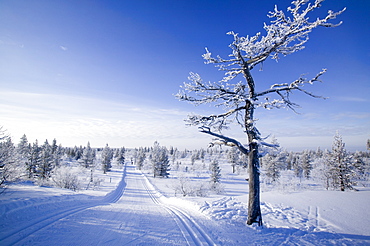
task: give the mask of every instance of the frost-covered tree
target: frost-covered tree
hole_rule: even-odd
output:
[[[266,154],[263,158],[262,160],[265,173],[266,176],[271,183],[273,183],[279,180],[280,177],[281,163],[278,156],[275,156],[271,154]]]
[[[54,165],[53,166],[54,161],[52,152],[52,148],[51,146],[48,142],[48,140],[47,139],[41,147],[40,163],[37,165],[36,170],[37,176],[41,179],[46,179],[50,178],[51,174],[52,169],[53,171]]]
[[[294,154],[296,155],[294,156],[292,162],[292,166],[294,173],[297,176],[295,177],[302,178],[303,176],[303,169],[301,164],[300,157],[298,154]]]
[[[347,189],[353,189],[353,184],[351,178],[354,173],[353,166],[353,162],[350,155],[346,152],[345,148],[345,144],[343,142],[341,135],[337,132],[334,138],[332,147],[332,151],[329,153],[328,164],[330,166],[330,170],[333,188],[338,188],[342,191],[345,191]]]
[[[79,147],[75,146],[71,151],[70,156],[76,159],[77,160],[79,160],[81,157],[83,153],[83,147],[81,146]]]
[[[153,172],[154,177],[166,177],[166,179],[169,175],[170,166],[169,161],[168,155],[166,147],[162,146],[160,146],[158,142],[155,142],[151,152],[150,155],[150,159],[152,164]]]
[[[90,143],[89,141],[84,149],[81,158],[80,157],[79,162],[84,166],[82,167],[88,168],[92,168],[94,166],[94,162],[96,158],[95,153],[95,151],[91,148]]]
[[[28,154],[29,154],[30,148],[28,141],[28,140],[25,134],[21,137],[19,144],[18,143],[18,147],[17,150],[21,158],[23,159],[27,158]]]
[[[215,158],[210,164],[210,177],[211,189],[215,190],[220,182],[221,176],[221,169],[219,165],[219,163]]]
[[[310,158],[310,155],[308,151],[306,150],[301,154],[300,163],[301,166],[303,171],[303,176],[308,179],[309,179],[311,174],[312,166]]]
[[[315,28],[320,26],[327,27],[334,27],[340,24],[333,24],[329,22],[344,11],[334,12],[330,10],[324,18],[317,18],[311,21],[308,16],[314,10],[320,7],[323,0],[317,0],[312,3],[307,0],[297,0],[292,2],[293,6],[288,7],[286,13],[276,8],[267,15],[273,20],[268,24],[263,24],[266,32],[264,36],[259,33],[253,36],[240,36],[232,31],[227,33],[233,37],[234,41],[229,45],[231,52],[226,59],[219,56],[214,57],[208,49],[203,56],[207,64],[215,64],[225,75],[220,81],[212,82],[204,82],[198,73],[190,73],[189,82],[185,82],[182,90],[176,95],[179,100],[186,101],[196,105],[207,104],[213,104],[218,107],[223,106],[224,112],[205,116],[197,115],[190,115],[187,120],[190,125],[198,126],[201,132],[211,135],[228,146],[237,146],[241,152],[249,156],[249,188],[248,217],[247,224],[257,223],[262,226],[262,218],[260,206],[260,200],[259,163],[260,153],[259,149],[261,145],[271,146],[264,142],[256,126],[255,109],[259,107],[269,109],[286,107],[293,110],[297,106],[290,98],[291,93],[295,91],[303,93],[313,97],[319,97],[305,90],[305,86],[317,82],[327,69],[324,69],[311,79],[301,77],[289,83],[273,84],[268,88],[261,90],[256,90],[256,83],[251,72],[257,65],[261,64],[269,57],[277,61],[280,57],[294,53],[304,48],[304,44],[308,41],[309,33]],[[246,145],[234,138],[226,136],[222,132],[231,122],[236,122],[240,124],[248,139]],[[231,82],[239,76],[243,77],[242,81]]]
[[[118,149],[117,152],[116,158],[119,164],[124,164],[125,162],[125,155],[126,149],[123,147],[122,147]]]
[[[56,167],[60,166],[60,165],[62,161],[63,156],[65,152],[65,151],[61,144],[59,144],[56,148],[54,152],[53,151],[54,166]]]
[[[141,170],[144,164],[144,162],[146,158],[146,152],[143,147],[141,147],[137,150],[135,150],[134,155],[134,160],[136,168],[136,169]]]
[[[102,161],[102,168],[105,175],[108,171],[110,171],[112,167],[111,162],[114,154],[110,147],[109,147],[107,143],[105,147],[103,150],[101,155]]]
[[[53,139],[53,141],[51,145],[51,149],[52,157],[54,164],[53,162],[54,167],[56,167],[60,165],[61,159],[63,155],[63,148],[61,144],[58,145],[56,139]]]
[[[238,165],[239,161],[239,151],[236,147],[232,147],[227,153],[227,158],[232,167],[232,172],[235,173],[236,167]]]
[[[265,174],[269,181],[273,183],[279,180],[281,170],[285,168],[286,164],[285,165],[286,157],[286,153],[281,150],[280,148],[276,147],[274,148],[270,148],[266,150],[265,151],[265,155],[260,159],[262,160],[261,167],[263,162],[263,166],[265,173]],[[276,138],[274,137],[273,136],[271,142],[273,146],[279,146],[279,144]]]
[[[5,182],[10,181],[18,174],[15,173],[17,161],[16,160],[16,154],[15,147],[10,137],[6,134],[4,130],[3,131],[1,126],[0,129],[0,187],[4,185]]]
[[[36,140],[33,144],[30,150],[30,152],[27,160],[25,164],[26,164],[26,171],[27,169],[28,178],[32,179],[36,173],[37,172],[37,168],[41,163],[41,148],[38,144],[38,140]]]

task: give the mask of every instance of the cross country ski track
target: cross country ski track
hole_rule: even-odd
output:
[[[42,215],[38,218],[30,221],[23,224],[19,227],[15,228],[5,235],[0,238],[0,245],[15,245],[22,242],[25,239],[35,233],[61,220],[93,207],[98,206],[105,204],[114,203],[118,201],[123,194],[126,185],[125,180],[126,171],[126,167],[124,167],[122,179],[116,189],[106,195],[103,199],[99,200],[95,200],[87,201],[82,204],[60,209],[55,212],[47,213],[46,215]],[[10,212],[11,214],[20,213],[27,213],[27,211],[22,211],[34,206],[40,207],[41,206],[53,206],[55,203],[55,201],[48,201],[46,202],[41,202],[12,210]]]
[[[216,245],[212,239],[188,212],[175,206],[163,203],[159,197],[159,195],[143,174],[135,170],[133,166],[125,166],[123,172],[122,179],[116,189],[101,199],[93,199],[89,201],[82,201],[68,206],[55,209],[47,209],[43,212],[43,208],[53,207],[53,203],[46,201],[34,205],[42,207],[37,216],[33,216],[29,221],[24,221],[14,228],[0,234],[0,245],[41,245],[45,242],[53,241],[55,245],[133,245],[149,243],[153,245]],[[17,208],[10,212],[9,216],[16,213],[25,213],[33,205],[28,205],[24,210]]]
[[[154,203],[163,206],[176,222],[183,235],[186,239],[189,245],[216,245],[211,238],[199,225],[193,218],[184,211],[174,206],[163,204],[157,196],[157,192],[153,189],[150,189],[146,182],[148,181],[143,180],[143,184],[146,190]]]

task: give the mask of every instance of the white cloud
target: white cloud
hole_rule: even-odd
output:
[[[170,108],[157,108],[130,102],[117,102],[93,98],[64,95],[57,95],[15,92],[0,92],[0,124],[12,134],[15,143],[25,133],[30,141],[50,139],[55,138],[65,146],[84,145],[89,141],[95,147],[103,146],[108,142],[110,146],[117,147],[124,146],[128,147],[151,146],[156,140],[164,145],[190,149],[195,148],[206,147],[212,137],[199,133],[196,127],[187,127],[183,121],[189,112]],[[275,112],[268,114],[260,114],[260,119],[256,123],[263,136],[275,135],[283,147],[290,148],[316,148],[320,146],[324,148],[330,148],[333,136],[337,130],[347,139],[346,146],[363,146],[370,133],[368,124],[355,124],[349,121],[343,121],[343,117],[359,118],[363,121],[370,118],[369,113],[345,113],[338,115],[321,116],[317,114],[299,115],[293,113]],[[235,125],[228,133],[246,143],[246,137],[241,128]]]
[[[351,119],[370,119],[370,113],[366,112],[344,112],[342,113],[334,114],[332,118],[336,120]]]
[[[3,117],[0,123],[13,135],[15,143],[25,133],[30,141],[50,139],[55,138],[65,146],[86,145],[87,141],[96,146],[104,146],[106,142],[115,147],[121,146],[136,147],[142,145],[152,145],[155,140],[170,144],[171,139],[172,145],[182,147],[183,139],[198,138],[204,148],[210,139],[198,133],[195,128],[186,128],[183,120],[187,113],[175,109],[143,107],[137,104],[133,106],[129,104],[119,103],[91,98],[70,96],[13,92],[0,92],[0,113]],[[201,146],[194,143],[194,149]]]
[[[368,102],[369,100],[365,98],[357,97],[337,97],[338,100],[348,102]]]
[[[62,49],[63,51],[67,51],[69,49],[66,47],[61,45],[60,47],[59,45],[60,49]]]

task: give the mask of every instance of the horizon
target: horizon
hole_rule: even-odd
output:
[[[205,106],[195,107],[184,102],[180,102],[174,97],[191,71],[199,73],[204,80],[220,80],[223,75],[212,65],[205,65],[202,58],[206,47],[215,55],[227,56],[232,38],[225,33],[232,31],[251,36],[258,32],[264,34],[263,23],[271,20],[265,16],[274,8],[274,3],[236,0],[228,1],[175,1],[163,0],[158,2],[144,1],[69,1],[51,2],[42,0],[22,1],[7,1],[0,2],[0,52],[3,56],[0,66],[0,124],[10,135],[16,144],[25,133],[29,142],[55,139],[63,146],[86,146],[88,141],[95,148],[106,146],[136,148],[141,146],[151,147],[156,140],[162,145],[192,150],[207,147],[212,138],[199,132],[197,128],[186,126],[184,120],[189,113],[212,114],[218,109]],[[370,136],[370,115],[368,94],[370,90],[370,52],[368,45],[370,38],[370,17],[367,13],[370,8],[370,2],[343,0],[325,0],[320,9],[311,13],[312,18],[325,15],[328,10],[338,11],[347,8],[333,23],[344,22],[336,28],[317,28],[311,33],[305,49],[280,59],[278,63],[269,59],[263,66],[252,71],[258,88],[263,89],[274,83],[291,82],[303,74],[309,79],[326,67],[329,71],[322,76],[323,83],[307,87],[308,91],[329,98],[325,100],[310,98],[303,94],[294,94],[293,101],[302,106],[296,115],[293,111],[283,109],[267,111],[260,109],[256,110],[257,126],[263,137],[274,136],[283,149],[298,151],[306,149],[331,149],[334,135],[338,130],[348,151],[366,151],[366,143]],[[245,137],[241,128],[236,125],[227,133],[243,142]],[[292,0],[280,0],[277,8],[285,11]]]

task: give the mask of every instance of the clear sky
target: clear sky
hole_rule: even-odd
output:
[[[206,147],[211,137],[197,132],[196,127],[186,127],[183,120],[190,113],[208,114],[214,112],[212,107],[198,107],[179,101],[173,96],[191,72],[197,72],[206,80],[221,80],[221,74],[211,65],[205,65],[201,56],[206,46],[214,54],[227,55],[233,38],[225,34],[231,30],[242,35],[253,35],[258,32],[263,32],[263,23],[269,21],[266,15],[277,4],[280,9],[286,10],[292,0],[157,0],[114,1],[110,0],[0,0],[0,123],[11,135],[16,144],[24,133],[30,142],[56,138],[63,146],[86,145],[89,140],[93,147],[103,146],[107,143],[113,147],[128,147],[151,146],[156,140],[163,145],[192,149]],[[274,83],[291,82],[302,74],[312,77],[324,67],[329,71],[322,77],[323,83],[305,89],[330,98],[323,100],[297,94],[295,102],[301,105],[300,114],[284,109],[270,111],[256,110],[257,125],[263,136],[274,135],[283,148],[294,150],[309,148],[330,148],[335,132],[339,131],[348,149],[366,150],[366,142],[370,137],[370,45],[370,0],[326,0],[318,11],[312,14],[312,18],[323,17],[328,9],[338,11],[347,6],[347,10],[336,21],[344,21],[338,28],[317,28],[311,34],[305,49],[283,58],[277,63],[272,60],[264,63],[263,72],[256,69],[252,72],[258,88],[263,89]],[[236,125],[230,133],[241,141],[246,137]]]

